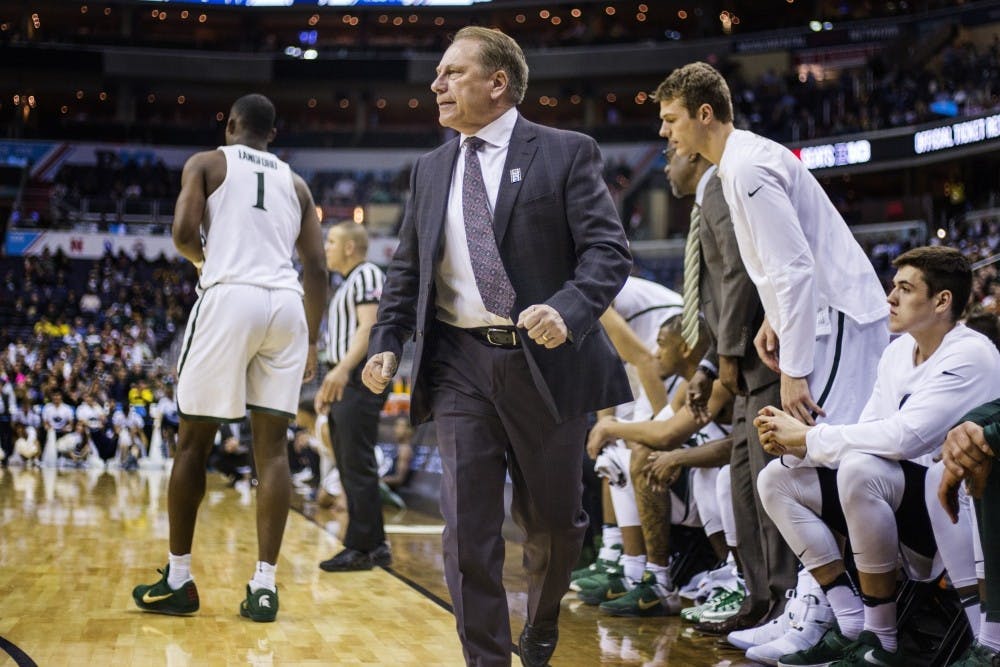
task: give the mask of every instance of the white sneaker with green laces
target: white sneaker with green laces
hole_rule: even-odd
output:
[[[729,591],[726,595],[719,598],[711,608],[704,611],[701,615],[700,622],[718,623],[726,620],[735,615],[740,609],[746,596],[745,592],[742,588]]]
[[[693,623],[701,622],[703,614],[712,609],[724,598],[732,592],[731,588],[719,586],[713,589],[709,598],[703,604],[690,607],[681,610],[680,615],[683,620]]]

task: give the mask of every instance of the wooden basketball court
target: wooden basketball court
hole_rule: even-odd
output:
[[[189,618],[141,613],[130,599],[133,585],[155,581],[167,555],[166,471],[37,470],[0,469],[0,665],[291,665],[464,665],[449,606],[440,550],[440,519],[412,510],[386,510],[387,528],[394,553],[393,567],[366,572],[333,574],[320,571],[317,564],[342,547],[330,531],[347,519],[302,503],[290,514],[278,569],[280,610],[276,623],[258,625],[240,617],[237,609],[256,559],[253,496],[227,488],[222,477],[211,474],[196,533],[193,570],[201,598],[201,611]],[[689,667],[751,665],[740,652],[692,631],[678,619],[623,619],[604,616],[568,595],[563,606],[560,643],[551,663],[556,667],[591,665],[668,665]],[[509,544],[505,575],[515,636],[521,629],[526,596],[520,572],[520,546]]]

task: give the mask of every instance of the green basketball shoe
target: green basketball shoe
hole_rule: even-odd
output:
[[[252,592],[248,583],[247,588],[247,596],[245,600],[241,602],[240,609],[241,616],[248,618],[256,622],[274,622],[278,609],[278,592],[263,588],[256,592]]]
[[[162,569],[157,570],[163,577],[154,584],[136,586],[133,591],[133,598],[137,606],[144,611],[172,615],[184,615],[191,614],[197,611],[200,605],[198,592],[194,580],[189,580],[178,589],[172,589],[167,582],[169,570],[169,564]]]

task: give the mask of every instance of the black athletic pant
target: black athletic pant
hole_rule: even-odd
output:
[[[347,500],[349,521],[344,541],[346,547],[364,552],[372,551],[385,541],[378,472],[374,449],[376,445],[380,412],[389,394],[374,395],[360,380],[362,364],[352,373],[341,400],[331,405],[329,416],[329,428],[336,462]]]

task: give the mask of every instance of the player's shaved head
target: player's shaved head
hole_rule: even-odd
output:
[[[267,139],[274,128],[276,113],[275,107],[269,98],[260,94],[249,94],[237,99],[231,107],[230,116],[237,118],[242,129],[253,136],[262,139]]]

